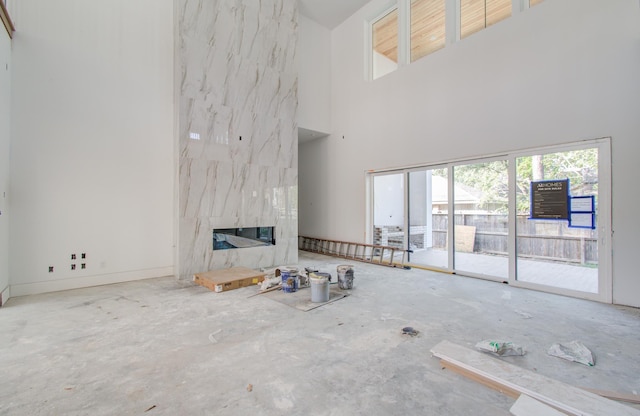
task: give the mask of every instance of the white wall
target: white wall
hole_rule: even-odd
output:
[[[298,44],[299,81],[298,96],[299,107],[298,118],[298,127],[325,133],[331,133],[331,31],[303,15],[299,15],[298,29],[299,33]]]
[[[9,283],[9,223],[8,196],[9,192],[10,136],[10,82],[12,66],[11,59],[11,41],[4,27],[0,24],[0,292],[1,296],[0,301],[0,305],[7,300],[9,293],[8,289]]]
[[[16,28],[12,60],[11,215],[10,273],[12,296],[17,295],[173,274],[173,179],[174,175],[173,108],[173,2],[169,0],[117,0],[102,2],[32,0],[27,2],[16,0],[9,5]],[[69,255],[87,253],[86,269],[80,269],[81,260],[72,261]],[[72,262],[77,264],[78,270],[70,270]],[[54,266],[54,273],[48,273],[48,266]]]
[[[640,281],[637,277],[636,244],[640,229],[636,216],[640,189],[637,185],[637,159],[640,152],[640,81],[640,9],[637,0],[549,0],[372,82],[363,80],[364,50],[363,21],[387,4],[387,0],[374,0],[332,32],[332,108],[333,134],[327,138],[302,144],[300,148],[301,194],[300,234],[351,241],[364,241],[365,217],[365,175],[367,170],[429,163],[608,136],[612,136],[613,215],[613,297],[615,303],[640,306]]]

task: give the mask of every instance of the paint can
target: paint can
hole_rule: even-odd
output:
[[[299,287],[298,269],[294,268],[280,268],[280,274],[282,281],[282,288],[283,292],[287,293],[291,293],[297,291]]]
[[[330,273],[313,273],[309,277],[311,289],[311,302],[315,303],[328,302],[329,300],[329,281]]]
[[[339,288],[344,290],[353,288],[354,272],[354,266],[350,265],[338,265],[337,268],[338,284]]]

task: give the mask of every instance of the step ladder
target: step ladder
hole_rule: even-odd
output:
[[[384,246],[334,240],[303,236],[299,236],[299,249],[305,251],[348,259],[364,262],[393,267],[408,268],[405,264],[405,256],[406,250],[398,247]]]

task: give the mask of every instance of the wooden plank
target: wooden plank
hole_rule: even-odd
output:
[[[509,409],[511,413],[516,416],[564,416],[565,414],[545,404],[526,395],[520,395],[513,406]]]
[[[456,252],[460,252],[471,253],[474,251],[475,242],[476,226],[455,225],[455,248]]]
[[[515,398],[519,397],[522,394],[518,391],[495,382],[484,377],[482,377],[455,364],[441,360],[441,363],[444,368],[448,369],[457,373],[478,383],[497,391],[510,397]]]
[[[507,389],[514,390],[571,415],[580,415],[591,414],[595,415],[640,416],[640,411],[620,403],[605,398],[559,381],[516,366],[483,353],[454,344],[445,340],[431,349],[432,354],[441,360],[459,367],[476,376]]]
[[[618,401],[622,401],[636,404],[640,404],[640,396],[632,394],[603,390],[581,387],[582,389],[598,395],[606,398]]]

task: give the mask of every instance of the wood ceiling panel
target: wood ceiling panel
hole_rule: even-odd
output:
[[[398,10],[395,9],[377,21],[373,24],[373,46],[375,51],[385,56],[395,62],[398,62]]]

